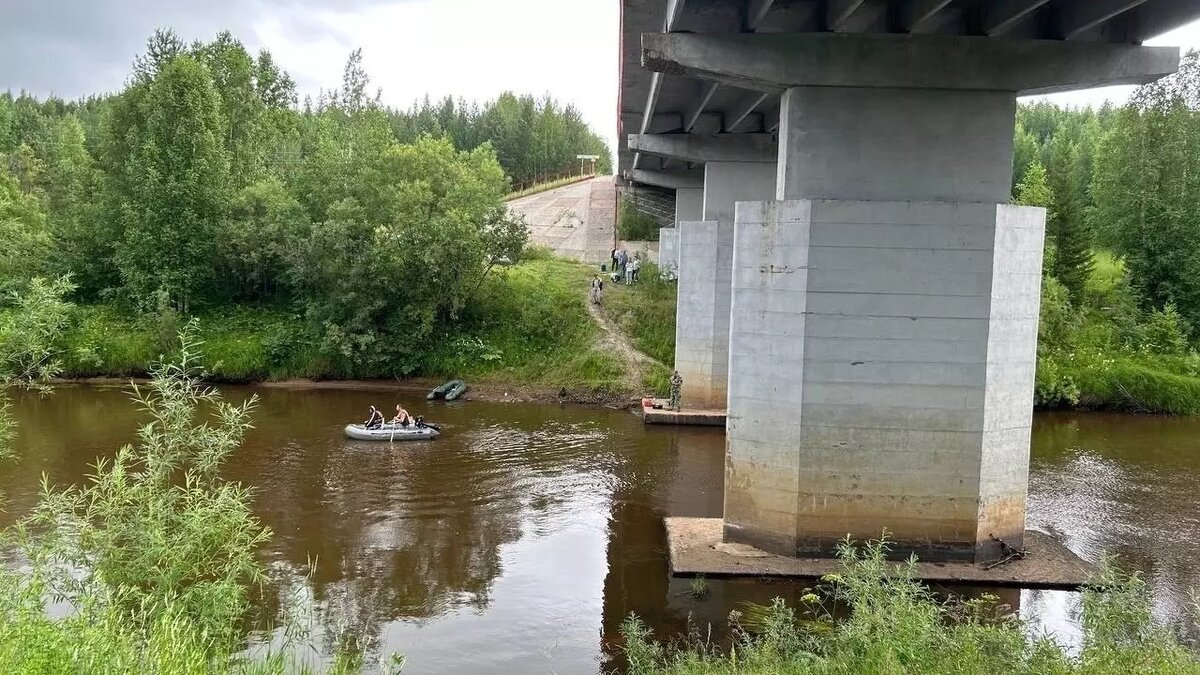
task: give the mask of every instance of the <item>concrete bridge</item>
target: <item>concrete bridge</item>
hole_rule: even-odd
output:
[[[623,0],[618,173],[624,180],[676,189],[677,227],[663,230],[661,257],[678,261],[677,368],[684,378],[683,405],[728,410],[723,539],[790,556],[827,556],[846,533],[863,540],[890,530],[900,553],[914,552],[926,559],[982,562],[1023,546],[1045,211],[1009,205],[1016,97],[1104,85],[1146,83],[1175,71],[1179,49],[1141,46],[1142,41],[1200,17],[1200,0]]]

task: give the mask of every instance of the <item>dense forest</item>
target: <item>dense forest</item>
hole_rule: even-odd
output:
[[[472,364],[513,361],[514,352],[545,353],[557,340],[546,295],[501,298],[488,280],[525,250],[525,226],[502,206],[514,182],[576,166],[576,153],[601,154],[600,171],[611,171],[611,154],[570,105],[508,94],[482,105],[449,98],[397,110],[382,106],[356,51],[348,60],[341,85],[300,101],[293,81],[265,51],[253,56],[228,32],[207,43],[184,44],[169,30],[152,35],[120,93],[78,101],[0,95],[0,288],[10,309],[30,294],[63,292],[78,305],[61,352],[66,372],[77,375],[142,373],[189,316],[199,315],[214,366],[227,378],[393,376],[460,371]],[[1041,102],[1019,106],[1014,138],[1014,201],[1048,208],[1037,397],[1040,406],[1087,405],[1200,414],[1200,172],[1200,69],[1197,53],[1188,53],[1178,74],[1139,89],[1127,105],[1072,110]]]
[[[1200,54],[1188,52],[1177,74],[1138,89],[1127,106],[1066,110],[1043,102],[1019,107],[1014,150],[1015,201],[1048,208],[1041,325],[1039,335],[1038,403],[1048,406],[1084,404],[1146,411],[1200,413],[1200,360],[1195,351],[1200,330]]]
[[[600,154],[599,171],[611,170],[610,152],[572,106],[507,93],[484,105],[453,100],[415,105],[408,111],[385,108],[362,67],[361,51],[350,54],[341,85],[299,102],[294,83],[265,50],[254,56],[229,33],[189,45],[165,29],[152,35],[120,93],[78,101],[0,95],[0,292],[19,291],[33,278],[70,278],[70,298],[96,311],[81,311],[81,328],[67,353],[67,371],[126,374],[113,333],[126,333],[130,344],[149,331],[168,345],[184,317],[217,313],[217,325],[241,308],[257,308],[257,361],[307,363],[289,370],[290,375],[408,375],[426,363],[439,337],[458,325],[496,261],[516,261],[526,240],[525,225],[507,213],[502,200],[516,181],[578,167],[577,153]]]

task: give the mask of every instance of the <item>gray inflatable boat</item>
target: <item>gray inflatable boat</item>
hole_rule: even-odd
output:
[[[362,424],[350,424],[345,427],[345,435],[351,439],[369,441],[399,441],[424,440],[436,438],[439,434],[438,430],[431,426],[420,426],[414,425],[404,426],[396,424],[384,424],[376,428],[368,429]]]

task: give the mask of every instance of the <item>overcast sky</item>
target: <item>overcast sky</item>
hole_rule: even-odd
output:
[[[538,95],[549,92],[562,101],[573,102],[597,131],[615,141],[618,53],[619,0],[0,0],[0,89],[26,89],[40,95],[56,94],[66,98],[119,89],[146,38],[158,26],[171,26],[186,40],[208,39],[226,27],[253,50],[265,46],[296,80],[303,94],[338,85],[346,56],[355,47],[363,47],[364,65],[389,105],[404,106],[427,93],[436,98],[449,94],[483,100],[507,90]],[[1126,99],[1131,88],[1110,88],[1049,97],[1060,102],[1081,105]],[[1149,43],[1200,48],[1200,21]]]

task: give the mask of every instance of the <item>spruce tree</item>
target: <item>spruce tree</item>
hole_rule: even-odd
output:
[[[1073,303],[1078,305],[1081,300],[1093,267],[1092,242],[1090,230],[1085,222],[1077,184],[1079,173],[1079,154],[1075,143],[1063,138],[1057,137],[1051,141],[1051,165],[1047,173],[1048,182],[1053,195],[1055,209],[1048,219],[1048,232],[1055,245],[1055,258],[1052,273],[1067,289]]]
[[[1053,217],[1054,209],[1054,196],[1048,184],[1046,170],[1039,160],[1034,159],[1030,162],[1017,186],[1016,204],[1028,206],[1039,206],[1046,209],[1047,223]],[[1042,270],[1043,276],[1051,276],[1053,272],[1055,253],[1052,237],[1045,237]]]

